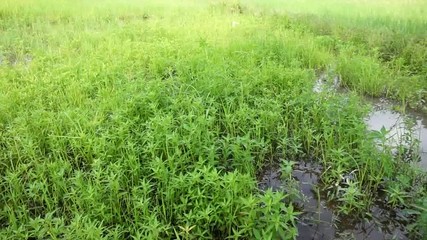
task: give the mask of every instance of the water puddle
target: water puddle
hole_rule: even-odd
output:
[[[427,170],[427,116],[413,111],[407,111],[406,114],[393,110],[397,105],[395,105],[391,102],[385,99],[370,99],[366,99],[374,106],[373,110],[366,120],[366,122],[370,130],[379,131],[383,128],[387,131],[386,138],[387,136],[387,145],[394,147],[402,146],[409,147],[413,146],[418,147],[413,155],[414,164],[422,169]]]
[[[303,213],[299,216],[298,225],[298,239],[304,240],[327,239],[408,239],[408,234],[405,226],[409,223],[404,213],[397,209],[389,209],[385,203],[379,200],[371,208],[366,218],[362,219],[357,216],[339,216],[336,204],[327,201],[326,193],[318,190],[322,183],[318,181],[323,171],[321,166],[315,163],[301,161],[293,166],[292,177],[294,185],[290,185],[301,192],[296,200],[292,200],[298,210]],[[373,110],[365,120],[366,124],[371,131],[386,131],[386,145],[396,149],[403,146],[417,150],[410,156],[421,159],[417,164],[422,168],[427,170],[427,117],[417,112],[407,112],[403,114],[394,110],[398,106],[383,99],[370,99],[365,99],[373,105]],[[271,188],[275,191],[283,191],[289,193],[289,182],[284,181],[281,177],[281,166],[277,163],[271,165],[262,172],[259,181],[260,190]],[[340,88],[340,80],[338,76],[333,77],[323,73],[316,82],[313,88],[314,93],[345,93],[347,90]],[[419,144],[419,152],[417,147]]]
[[[325,194],[317,189],[319,179],[322,169],[319,165],[309,162],[300,162],[294,165],[292,176],[300,191],[299,198],[294,202],[298,210],[303,213],[299,216],[298,225],[298,235],[297,239],[304,240],[329,239],[407,239],[405,230],[403,220],[396,216],[400,214],[393,210],[387,209],[379,203],[375,205],[371,208],[372,219],[361,219],[355,216],[348,216],[342,217],[337,215],[338,210],[336,209],[335,205],[327,202]],[[281,173],[280,168],[277,164],[272,166],[267,167],[261,175],[259,183],[259,189],[264,190],[270,188],[274,191],[286,191],[288,183],[281,179]]]
[[[313,85],[313,90],[315,93],[328,92],[338,91],[340,88],[341,78],[337,75],[331,78],[327,75],[329,74],[321,74],[319,78],[316,81],[314,87]]]
[[[399,105],[385,99],[371,98],[365,97],[366,101],[373,105],[373,110],[365,120],[366,123],[371,131],[380,131],[383,127],[387,132],[386,136],[387,140],[386,144],[391,147],[396,149],[399,148],[405,148],[412,153],[408,157],[408,162],[414,163],[415,166],[427,171],[427,116],[414,111],[408,111],[404,114],[394,110]],[[335,93],[333,92],[344,93],[347,91],[340,86],[341,79],[338,75],[322,73],[313,86],[313,92],[318,93]]]

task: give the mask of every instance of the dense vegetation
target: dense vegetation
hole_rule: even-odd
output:
[[[263,191],[257,188],[257,177],[265,166],[274,162],[289,166],[291,161],[310,160],[320,162],[323,168],[321,189],[339,206],[340,214],[367,217],[368,209],[375,201],[383,200],[392,208],[404,209],[408,214],[408,230],[413,238],[427,234],[427,182],[425,173],[412,167],[405,154],[397,154],[394,147],[376,144],[385,142],[384,132],[369,132],[363,120],[369,110],[361,101],[361,95],[384,96],[401,101],[404,106],[422,109],[427,98],[427,17],[425,1],[340,1],[329,0],[323,5],[309,1],[234,1],[141,3],[135,0],[98,1],[4,0],[0,3],[0,202],[0,235],[2,239],[169,239],[277,238],[292,239],[297,236],[298,211],[293,204],[296,195],[289,191]],[[316,78],[326,72],[330,79],[339,74],[344,85],[354,92],[344,95],[328,92],[312,93]]]

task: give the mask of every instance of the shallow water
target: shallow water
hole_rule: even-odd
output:
[[[410,111],[403,114],[393,110],[394,104],[384,99],[368,99],[374,106],[373,110],[366,120],[369,129],[378,131],[383,127],[390,132],[387,134],[388,140],[388,144],[392,146],[396,146],[404,141],[404,137],[409,135],[411,138],[419,141],[419,151],[420,161],[414,164],[427,171],[427,116],[416,112]],[[408,122],[409,122],[414,126],[408,127]]]
[[[316,93],[326,92],[337,91],[340,89],[340,84],[341,80],[339,76],[334,76],[332,80],[328,79],[328,78],[327,74],[322,74],[316,81],[314,86],[313,87],[313,91]]]
[[[360,219],[353,216],[339,217],[334,205],[327,202],[324,194],[315,190],[322,170],[320,166],[316,164],[308,162],[299,162],[295,167],[292,176],[298,182],[302,197],[295,202],[299,211],[303,213],[299,216],[298,225],[298,235],[297,239],[304,240],[327,239],[408,239],[405,235],[404,226],[398,217],[399,213],[382,207],[380,203],[371,208],[372,219]],[[258,188],[264,190],[271,187],[275,191],[283,191],[285,185],[280,178],[280,167],[278,166],[270,166],[262,173]]]
[[[419,161],[413,161],[414,165],[422,169],[427,171],[427,115],[414,111],[408,111],[404,114],[393,110],[393,108],[399,105],[383,98],[373,98],[365,97],[365,100],[373,105],[373,110],[365,120],[370,130],[380,131],[383,126],[388,132],[387,136],[388,140],[387,144],[392,147],[396,147],[400,144],[409,144],[404,138],[409,136],[412,141],[417,139],[419,146],[419,151],[417,152],[419,156]],[[321,74],[313,86],[313,92],[317,93],[326,92],[331,92],[346,93],[346,90],[340,86],[341,78],[338,76],[331,77],[326,74]],[[409,122],[412,126],[408,127]]]
[[[337,215],[338,211],[335,205],[327,202],[326,196],[320,192],[316,191],[316,187],[319,183],[318,180],[322,171],[321,167],[316,164],[308,162],[301,162],[295,166],[293,173],[293,178],[299,183],[299,189],[304,197],[296,202],[302,213],[299,217],[298,226],[298,239],[304,240],[329,239],[408,239],[405,229],[406,219],[403,213],[398,210],[388,209],[384,203],[378,202],[370,209],[371,218],[367,219],[361,219],[355,216],[351,216],[341,217]],[[391,102],[383,99],[372,99],[366,98],[375,108],[373,110],[365,120],[369,129],[378,131],[384,128],[389,131],[387,135],[388,140],[387,145],[393,146],[397,146],[402,143],[402,137],[409,136],[413,139],[419,140],[419,153],[421,161],[416,164],[422,168],[427,170],[427,116],[414,112],[407,112],[405,115],[393,110],[394,106]],[[280,167],[276,166],[271,166],[263,172],[259,185],[261,189],[271,188],[276,191],[283,191],[282,182],[280,178]],[[322,75],[316,82],[313,88],[313,92],[319,93],[324,92],[335,92],[344,93],[347,92],[339,87],[340,78],[335,76],[331,81],[326,75]],[[409,122],[412,122],[412,126],[408,127]]]

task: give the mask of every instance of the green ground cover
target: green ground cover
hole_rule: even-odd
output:
[[[378,147],[373,143],[384,140],[384,133],[368,131],[363,119],[369,109],[361,103],[361,95],[384,96],[398,100],[411,107],[422,109],[427,98],[426,1],[327,1],[323,4],[312,1],[234,1],[142,3],[136,0],[96,1],[7,0],[0,3],[0,213],[1,239],[240,239],[296,238],[299,211],[292,205],[296,197],[292,192],[260,191],[257,186],[257,177],[264,166],[276,161],[286,166],[291,161],[310,159],[323,165],[322,188],[339,207],[340,214],[360,215],[363,219],[372,203],[383,197],[390,207],[403,209],[410,213],[408,231],[415,237],[426,234],[427,218],[426,175],[409,164],[389,146]],[[323,72],[340,75],[344,85],[354,91],[346,96],[329,93],[312,93],[316,78]],[[355,174],[350,183],[342,186],[343,175]]]

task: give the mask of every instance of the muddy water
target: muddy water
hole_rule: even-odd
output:
[[[366,219],[360,219],[353,216],[339,217],[336,213],[338,212],[333,204],[328,204],[326,197],[323,193],[316,190],[316,186],[322,170],[319,165],[309,162],[301,162],[294,167],[293,177],[299,185],[301,195],[295,203],[298,210],[303,213],[299,216],[298,225],[298,235],[297,239],[304,240],[329,239],[407,239],[403,224],[397,216],[400,214],[385,208],[379,204],[375,205],[371,209],[372,218],[368,220]],[[277,165],[267,167],[262,175],[259,184],[259,188],[263,190],[271,188],[275,191],[285,191],[287,185],[280,179],[280,167]]]
[[[301,214],[298,221],[298,239],[304,240],[329,239],[408,239],[405,226],[407,223],[403,213],[388,208],[380,202],[376,203],[370,210],[370,219],[361,219],[356,216],[339,216],[335,205],[327,202],[325,193],[319,192],[315,186],[319,186],[319,179],[322,169],[318,164],[302,161],[295,166],[292,175],[301,193],[300,197],[295,203]],[[384,127],[388,131],[387,138],[387,145],[394,147],[404,144],[410,144],[414,140],[419,140],[419,157],[421,161],[416,164],[427,171],[427,117],[415,112],[408,112],[404,115],[393,110],[394,104],[383,99],[367,99],[375,108],[365,120],[369,129],[379,131]],[[273,164],[264,171],[259,182],[259,189],[271,188],[275,191],[286,191],[286,183],[281,181],[280,166]],[[323,74],[316,82],[313,88],[314,93],[331,92],[345,93],[346,91],[339,87],[340,77],[331,78]],[[404,141],[406,136],[409,140]]]
[[[427,115],[412,111],[408,111],[404,114],[393,110],[398,105],[386,99],[380,98],[373,98],[365,97],[365,100],[373,105],[373,110],[365,120],[370,130],[379,131],[384,127],[389,132],[386,136],[388,139],[386,144],[392,147],[405,146],[419,146],[419,149],[415,149],[416,153],[412,158],[412,162],[415,166],[427,171]],[[332,76],[323,72],[316,81],[313,87],[313,92],[317,93],[326,92],[331,92],[346,93],[346,90],[340,86],[341,79],[338,75]],[[418,143],[414,144],[416,140]]]
[[[366,120],[369,129],[378,131],[383,127],[390,132],[386,135],[388,139],[388,145],[393,146],[397,146],[400,144],[406,145],[409,141],[405,141],[405,137],[410,136],[410,141],[419,141],[419,161],[414,162],[415,165],[427,171],[427,116],[416,112],[410,111],[405,114],[393,110],[394,106],[393,103],[384,99],[366,99],[375,107]]]

